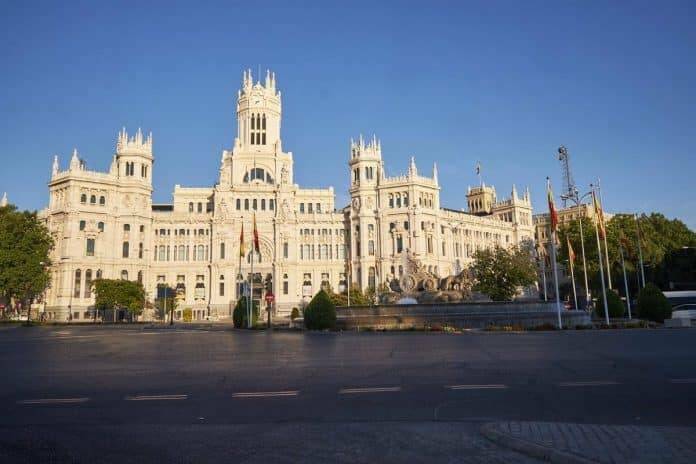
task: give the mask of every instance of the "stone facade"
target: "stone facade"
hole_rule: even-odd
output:
[[[75,150],[67,170],[61,170],[56,156],[49,185],[50,203],[41,213],[55,240],[46,310],[49,320],[85,320],[94,302],[90,283],[98,277],[140,280],[152,300],[158,284],[165,283],[178,289],[179,309],[192,308],[194,320],[228,318],[239,295],[239,275],[245,279],[250,275],[252,218],[255,213],[260,240],[260,252],[254,259],[256,298],[263,298],[262,282],[270,281],[276,300],[276,315],[283,316],[308,301],[324,284],[342,290],[350,279],[365,290],[400,276],[407,249],[438,276],[455,273],[469,264],[474,250],[495,245],[510,246],[533,238],[532,209],[528,190],[520,197],[513,186],[511,198],[498,201],[494,188],[484,185],[467,191],[468,211],[443,208],[440,204],[437,166],[429,177],[420,175],[413,158],[405,175],[387,176],[378,139],[351,141],[349,156],[351,204],[337,209],[333,187],[306,190],[293,182],[293,153],[284,151],[281,142],[282,105],[274,74],[267,73],[264,82],[254,82],[250,71],[244,73],[237,104],[237,132],[232,149],[222,151],[218,181],[214,186],[199,188],[175,186],[172,204],[152,204],[153,135],[119,133],[109,172],[91,172]],[[240,235],[243,227],[246,249],[240,258]]]

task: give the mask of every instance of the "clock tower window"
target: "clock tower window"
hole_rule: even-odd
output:
[[[252,113],[251,118],[251,135],[250,140],[252,145],[266,145],[266,118],[265,114],[256,114]]]

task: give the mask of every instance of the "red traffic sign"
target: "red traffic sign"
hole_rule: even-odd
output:
[[[267,304],[271,304],[274,302],[275,298],[274,294],[270,292],[268,292],[265,297],[266,302]]]

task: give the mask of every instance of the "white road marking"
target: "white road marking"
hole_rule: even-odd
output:
[[[560,382],[557,386],[564,387],[580,387],[599,386],[603,386],[618,385],[620,382],[612,381],[607,381],[601,380],[599,381],[587,381],[565,382]]]
[[[478,385],[450,385],[444,387],[453,390],[467,390],[488,389],[504,389],[509,388],[503,384],[480,384]]]
[[[53,398],[37,399],[33,399],[17,401],[18,404],[32,405],[33,404],[60,404],[83,403],[89,401],[89,398],[84,397],[80,398]]]
[[[128,396],[124,398],[127,401],[148,401],[171,400],[186,400],[188,397],[188,395],[182,394],[171,394],[169,395],[144,395]]]
[[[351,394],[372,393],[393,392],[397,392],[401,391],[401,387],[398,386],[394,387],[375,387],[353,388],[347,388],[339,390],[338,394]]]
[[[299,393],[299,391],[295,390],[293,391],[286,391],[264,392],[241,392],[233,393],[231,397],[238,398],[247,398],[270,397],[282,397],[297,396]]]
[[[691,384],[696,383],[696,378],[688,378],[684,379],[670,379],[671,384],[672,383],[681,384]]]

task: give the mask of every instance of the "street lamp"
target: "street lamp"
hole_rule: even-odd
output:
[[[590,303],[591,299],[589,290],[588,279],[586,264],[586,260],[584,238],[582,217],[582,213],[580,210],[586,197],[591,197],[593,191],[591,190],[581,195],[580,194],[577,188],[574,188],[572,194],[562,195],[561,198],[565,200],[569,200],[574,203],[578,211],[578,218],[581,242],[581,250],[583,265],[583,270],[586,301],[586,310],[589,310]]]

